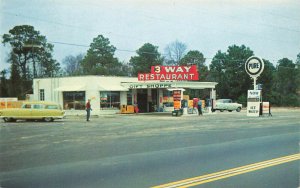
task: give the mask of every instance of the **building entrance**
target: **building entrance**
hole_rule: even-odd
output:
[[[137,102],[139,110],[139,112],[143,113],[147,112],[147,89],[140,89],[142,90],[137,90]]]
[[[137,102],[139,110],[139,112],[143,113],[150,112],[156,112],[159,105],[158,102],[158,89],[150,89],[152,90],[144,89],[141,89],[137,90]]]
[[[159,107],[158,103],[158,99],[157,101],[158,95],[158,90],[156,89],[152,89],[151,91],[151,101],[150,99],[149,97],[150,102],[149,100],[148,104],[149,102],[149,112],[153,112],[157,111],[158,105]]]

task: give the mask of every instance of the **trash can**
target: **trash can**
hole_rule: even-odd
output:
[[[185,99],[184,98],[181,102],[182,115],[187,115],[188,113],[188,101]]]

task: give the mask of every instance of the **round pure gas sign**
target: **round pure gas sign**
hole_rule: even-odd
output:
[[[245,69],[248,74],[252,77],[257,77],[261,74],[264,69],[264,64],[263,60],[257,57],[253,56],[249,58],[248,58],[245,64]]]

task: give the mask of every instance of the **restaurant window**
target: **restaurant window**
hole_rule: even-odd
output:
[[[100,108],[103,109],[120,109],[120,92],[118,91],[102,91],[104,92],[100,92]]]
[[[73,92],[63,92],[63,101],[64,109],[67,110],[73,109],[78,110],[84,110],[85,108],[85,92],[83,91],[75,91]]]
[[[45,96],[44,89],[40,89],[39,91],[39,95],[40,101],[44,101],[45,100]]]
[[[166,107],[173,107],[174,103],[173,105],[173,92],[168,90],[163,90],[163,99],[162,103],[163,101],[163,106]]]

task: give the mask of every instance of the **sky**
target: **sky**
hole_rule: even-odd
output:
[[[218,51],[226,52],[230,45],[244,45],[250,48],[256,56],[269,60],[275,65],[279,59],[288,58],[294,61],[300,52],[300,0],[294,0],[0,0],[0,36],[9,32],[16,25],[31,25],[42,35],[46,36],[48,42],[54,44],[53,58],[60,62],[67,56],[72,55],[85,54],[94,38],[101,35],[109,39],[111,44],[117,48],[115,55],[120,61],[128,62],[131,57],[136,55],[135,51],[147,42],[159,47],[158,51],[164,55],[167,45],[177,40],[187,45],[187,50],[198,50],[207,58],[206,62],[209,66],[210,61]],[[10,67],[7,60],[10,49],[9,45],[0,45],[0,70]]]

